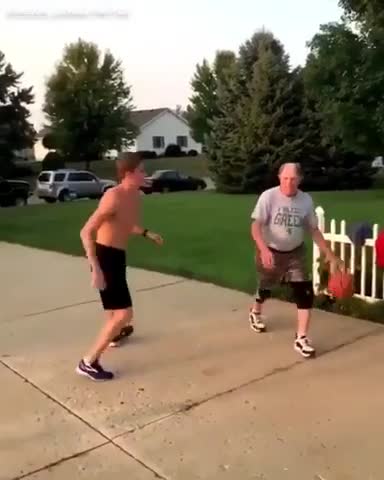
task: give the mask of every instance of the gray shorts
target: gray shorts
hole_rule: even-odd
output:
[[[291,251],[285,252],[277,251],[271,248],[269,249],[272,251],[274,259],[274,267],[271,269],[266,269],[262,264],[259,252],[256,253],[256,268],[258,275],[258,289],[264,289],[269,290],[273,287],[283,283],[309,281],[310,277],[306,263],[306,252],[304,244]]]

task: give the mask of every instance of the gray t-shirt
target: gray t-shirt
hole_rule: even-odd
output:
[[[281,192],[280,187],[274,187],[262,193],[259,197],[251,216],[253,220],[259,221],[262,225],[263,238],[267,245],[279,251],[289,251],[294,249],[301,245],[304,241],[305,232],[310,228],[317,227],[318,224],[312,199],[310,195],[299,190],[294,197],[290,197],[286,196]]]

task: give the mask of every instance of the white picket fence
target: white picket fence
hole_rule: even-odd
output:
[[[352,274],[359,272],[357,280],[355,275],[355,296],[369,302],[373,302],[383,300],[384,284],[384,275],[377,267],[376,263],[375,244],[379,231],[379,224],[373,225],[373,236],[365,241],[363,247],[359,248],[354,245],[346,234],[347,226],[345,219],[341,221],[339,231],[337,228],[337,223],[335,219],[331,219],[329,231],[326,231],[326,218],[324,209],[320,206],[316,208],[319,227],[327,241],[330,241],[331,247],[334,251],[336,245],[340,243],[340,248],[337,252],[340,258],[344,261]],[[316,294],[320,293],[320,276],[319,269],[320,251],[317,245],[313,244],[313,283]]]

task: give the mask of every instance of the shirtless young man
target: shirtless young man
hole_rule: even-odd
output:
[[[80,235],[91,268],[92,286],[99,290],[103,307],[106,313],[106,321],[94,345],[81,360],[76,369],[78,374],[87,376],[93,380],[110,380],[114,378],[113,373],[103,369],[99,362],[100,357],[110,344],[132,320],[133,314],[131,295],[126,280],[126,261],[125,250],[128,239],[132,235],[142,235],[159,245],[163,243],[162,237],[139,226],[140,188],[143,184],[145,177],[141,158],[138,153],[123,152],[117,161],[117,170],[118,176],[121,181],[118,186],[110,189],[103,196],[96,211],[92,214],[82,229]]]

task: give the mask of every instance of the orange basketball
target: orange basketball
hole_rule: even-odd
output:
[[[354,282],[353,275],[347,272],[343,271],[337,271],[334,273],[330,273],[328,285],[328,290],[330,294],[339,299],[349,298],[353,296],[354,292]]]

